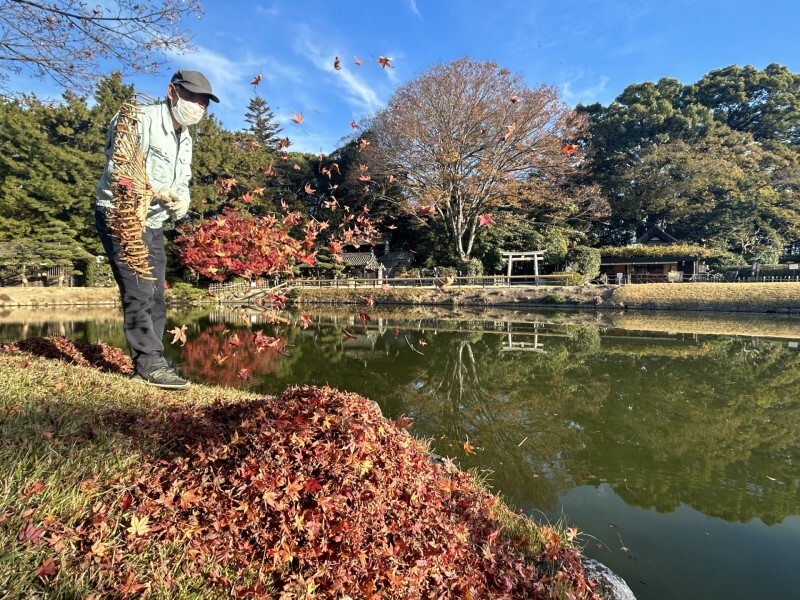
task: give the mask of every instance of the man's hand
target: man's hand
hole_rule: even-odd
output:
[[[154,198],[168,213],[176,221],[181,219],[187,214],[189,206],[189,202],[177,195],[177,193],[168,188],[163,188],[155,193]]]

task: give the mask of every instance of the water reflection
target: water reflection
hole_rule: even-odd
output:
[[[676,332],[648,331],[644,317],[626,317],[638,331],[622,328],[607,316],[531,315],[461,315],[448,319],[379,311],[363,322],[356,312],[313,314],[310,328],[301,330],[292,314],[272,323],[266,315],[227,311],[171,314],[171,325],[189,324],[187,346],[169,346],[170,356],[190,379],[272,393],[297,384],[329,385],[357,392],[377,401],[387,416],[409,415],[415,420],[414,434],[431,440],[435,451],[458,458],[463,467],[491,471],[490,483],[515,506],[557,517],[564,511],[567,519],[603,542],[590,541],[587,549],[627,577],[640,597],[686,597],[684,583],[668,587],[688,536],[703,536],[704,578],[724,578],[731,547],[748,556],[752,573],[727,593],[756,588],[769,543],[784,543],[790,556],[800,560],[800,426],[800,328],[797,320],[743,320],[739,331],[733,318],[704,321],[701,328],[731,331],[727,336],[693,333],[684,316],[669,321]],[[63,329],[80,337],[121,343],[121,323],[103,318]],[[45,328],[44,322],[21,331],[18,325],[0,325],[3,339]],[[257,335],[280,337],[286,345],[265,348],[255,340]],[[781,585],[800,585],[795,571],[785,573]],[[773,338],[746,337],[744,331],[767,330]],[[477,449],[473,455],[464,453],[466,440]],[[660,531],[656,543],[645,532]],[[699,516],[715,524],[697,525]],[[658,582],[658,592],[644,584]]]

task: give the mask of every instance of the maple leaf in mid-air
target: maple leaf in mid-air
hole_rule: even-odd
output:
[[[174,329],[168,331],[168,333],[172,333],[174,337],[171,342],[172,345],[180,341],[183,347],[187,342],[186,333],[187,325],[183,324],[180,328],[176,326]]]
[[[359,152],[362,150],[366,149],[370,144],[371,143],[367,140],[362,138],[359,143],[359,147],[358,148]]]
[[[259,73],[251,80],[250,84],[254,86],[254,87],[259,85],[263,78],[263,77],[261,73]]]
[[[479,226],[490,228],[495,222],[491,213],[485,213],[479,216]]]
[[[359,129],[360,126],[354,120],[350,122],[350,124],[351,128],[355,130]]]
[[[243,194],[242,199],[243,203],[249,204],[253,202],[253,197],[252,193],[247,193]]]
[[[503,137],[504,141],[506,141],[512,136],[516,129],[516,125],[512,123],[511,125],[507,125],[505,126],[506,132]]]
[[[354,56],[354,61],[357,67],[363,65],[364,61],[357,56]]]
[[[341,69],[341,65],[340,60],[338,56],[336,56],[333,63],[334,69],[338,71],[339,70]]]
[[[317,190],[311,187],[310,183],[306,183],[304,187],[305,192],[308,194],[312,194],[316,193]]]
[[[393,68],[393,67],[390,63],[393,59],[389,57],[378,56],[377,62],[381,65],[382,68]]]
[[[577,150],[577,146],[575,144],[567,143],[563,145],[561,149],[566,155],[570,157],[574,155],[575,154]]]
[[[242,378],[240,379],[246,380],[250,379],[252,377],[252,373],[250,369],[245,367],[240,369],[237,373],[237,377]]]
[[[254,195],[263,196],[263,195],[265,188],[263,187],[257,187],[253,188],[252,192]]]
[[[300,113],[293,113],[292,120],[293,122],[298,124],[302,123],[303,119],[303,116],[302,112]]]
[[[512,104],[517,102],[519,98],[518,97],[517,95],[511,95],[509,98],[509,100]]]

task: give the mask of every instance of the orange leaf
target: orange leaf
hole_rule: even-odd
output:
[[[306,183],[304,187],[305,192],[308,194],[314,194],[317,190],[311,187],[312,186],[308,183]]]
[[[168,333],[172,333],[174,336],[170,344],[174,344],[181,340],[181,345],[184,346],[187,340],[186,335],[186,326],[185,324],[180,327],[176,327],[168,331]]]
[[[255,86],[259,85],[262,80],[263,77],[261,73],[259,73],[251,80],[250,84],[254,86]]]
[[[475,449],[469,441],[468,439],[464,442],[463,447],[465,453],[469,455],[470,454],[474,454]]]
[[[381,67],[385,69],[387,67],[393,68],[393,67],[390,63],[390,61],[394,59],[387,57],[379,56],[377,60],[377,61],[381,66]]]
[[[577,150],[577,146],[574,144],[569,143],[565,143],[562,147],[561,149],[566,155],[571,157],[575,154]]]
[[[364,61],[360,59],[356,56],[354,56],[354,59],[356,66],[360,66],[363,65]]]
[[[293,113],[292,120],[293,122],[298,124],[303,122],[303,116],[302,112],[300,113]]]

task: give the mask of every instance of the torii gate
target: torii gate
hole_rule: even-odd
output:
[[[538,279],[539,273],[539,261],[543,259],[545,253],[546,255],[546,250],[537,250],[539,251],[516,252],[502,252],[502,260],[508,262],[507,275],[510,279],[512,272],[512,268],[514,260],[521,261],[534,261],[534,274]]]

